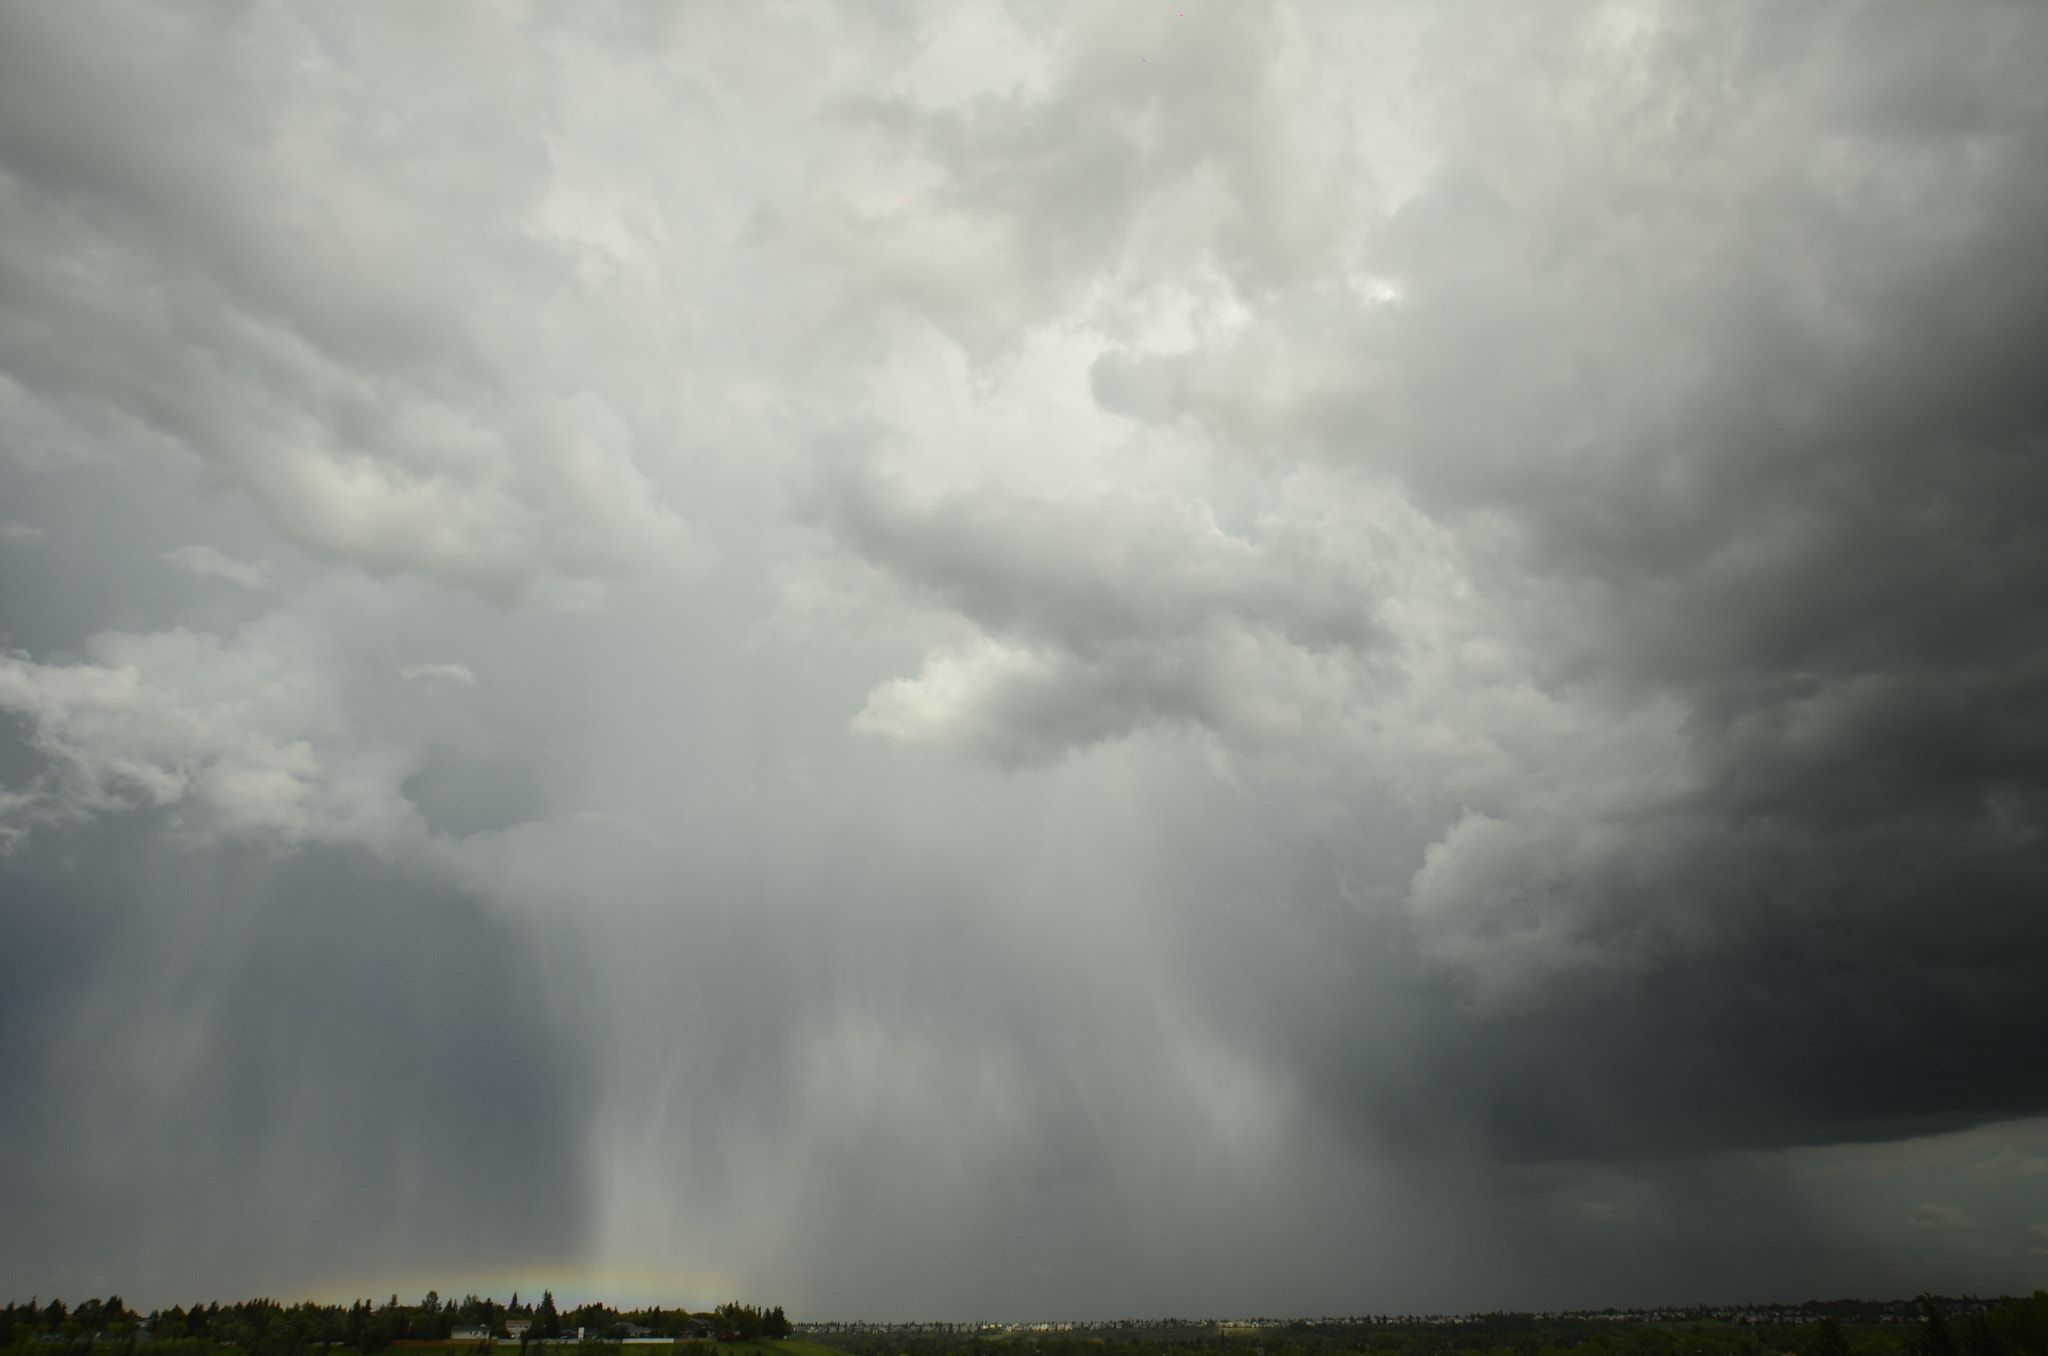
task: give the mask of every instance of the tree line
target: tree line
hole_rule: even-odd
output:
[[[446,1341],[456,1329],[484,1329],[500,1342],[530,1343],[583,1336],[594,1343],[632,1335],[725,1341],[773,1340],[788,1336],[792,1328],[781,1307],[763,1308],[732,1302],[707,1312],[649,1307],[624,1311],[596,1302],[559,1309],[550,1291],[537,1303],[522,1303],[516,1293],[507,1304],[473,1295],[445,1300],[431,1290],[418,1304],[402,1304],[395,1295],[382,1305],[364,1299],[345,1306],[304,1302],[288,1307],[266,1297],[225,1305],[214,1302],[141,1313],[128,1308],[119,1296],[88,1300],[70,1309],[59,1299],[8,1304],[0,1314],[0,1330],[14,1351],[52,1356],[71,1350],[130,1353],[145,1345],[153,1356],[216,1356],[220,1347],[236,1348],[248,1356],[310,1356],[312,1349],[346,1348],[358,1353],[378,1352],[399,1342]]]

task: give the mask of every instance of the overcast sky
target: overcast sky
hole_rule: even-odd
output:
[[[2035,3],[1393,3],[1299,0],[161,5],[5,0],[0,19],[0,1273],[13,1297],[235,1298],[525,1291],[703,1305],[738,1296],[815,1319],[1305,1314],[2032,1290],[2048,1279],[2048,10]]]

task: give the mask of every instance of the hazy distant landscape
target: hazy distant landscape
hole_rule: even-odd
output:
[[[621,1311],[596,1302],[558,1310],[550,1293],[538,1305],[429,1297],[420,1304],[282,1305],[264,1300],[136,1313],[114,1300],[7,1306],[11,1350],[42,1353],[85,1352],[191,1356],[351,1356],[398,1348],[568,1349],[587,1354],[625,1346],[671,1345],[713,1356],[1192,1356],[1340,1356],[1378,1352],[1392,1356],[1961,1356],[2048,1356],[2048,1291],[2028,1297],[1813,1301],[1802,1304],[1462,1315],[1387,1315],[1308,1319],[1126,1320],[1117,1322],[985,1324],[941,1322],[789,1321],[780,1310],[730,1303],[702,1313],[652,1307]]]

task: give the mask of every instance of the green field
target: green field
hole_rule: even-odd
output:
[[[845,1356],[844,1352],[804,1339],[792,1337],[773,1341],[721,1342],[694,1344],[720,1356]]]

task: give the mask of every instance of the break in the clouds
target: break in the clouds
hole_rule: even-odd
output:
[[[1324,4],[1287,0],[1105,5],[987,1],[950,6],[0,6],[0,877],[16,978],[0,1003],[1,1266],[25,1293],[582,1287],[700,1302],[746,1293],[812,1316],[1296,1312],[2029,1288],[2041,1282],[2048,864],[2048,122],[2048,21],[2031,5]]]

